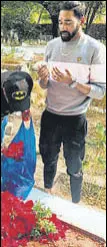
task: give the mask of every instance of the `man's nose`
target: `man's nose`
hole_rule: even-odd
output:
[[[62,24],[60,28],[62,32],[63,31],[67,31],[68,29],[66,25],[67,24]]]

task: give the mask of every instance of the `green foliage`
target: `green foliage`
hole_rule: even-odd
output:
[[[40,230],[39,232],[39,228],[38,230],[35,226],[35,229],[34,227],[31,233],[31,238],[34,237],[39,238],[41,235]]]
[[[48,218],[52,216],[52,214],[49,208],[45,208],[40,202],[39,200],[33,208],[34,211],[36,211],[36,215],[38,219]]]
[[[61,1],[57,1],[57,5],[55,1],[44,1],[43,5],[40,4],[39,1],[2,1],[1,8],[1,27],[4,33],[8,32],[9,30],[14,29],[25,39],[26,35],[29,36],[25,33],[29,33],[30,38],[33,27],[30,27],[29,24],[50,24],[53,22],[54,26],[53,30],[53,34],[57,35],[58,19],[58,17]],[[98,23],[98,19],[101,20],[102,16],[105,15],[106,11],[105,5],[106,1],[85,1],[86,8],[86,15],[87,19],[86,24],[84,28],[87,33],[93,21],[96,20]]]
[[[96,127],[96,131],[98,140],[97,144],[99,148],[102,147],[104,147],[105,149],[106,141],[105,129],[104,126],[100,123],[98,123]]]
[[[31,234],[31,237],[39,237],[43,234],[46,233],[44,234],[54,233],[56,232],[56,228],[54,224],[53,223],[49,221],[49,218],[53,217],[52,216],[51,210],[49,208],[45,208],[44,205],[41,204],[39,200],[35,205],[34,204],[33,210],[36,214],[36,219],[37,219],[35,228],[33,230]]]
[[[105,210],[106,210],[106,189],[107,188],[103,187],[99,189],[99,186],[96,184],[91,183],[93,181],[89,181],[91,182],[89,183],[84,182],[83,184],[82,195],[82,200],[89,205],[94,206],[100,207]],[[92,178],[93,180],[93,177]]]
[[[106,93],[102,100],[100,100],[94,99],[91,104],[91,105],[104,110],[106,109]]]
[[[103,148],[104,147],[105,149],[106,141],[106,135],[105,131],[106,131],[104,127],[101,123],[98,123],[96,126],[95,133],[94,137],[89,140],[88,139],[88,144],[92,146],[96,146],[98,148],[102,147]]]
[[[83,166],[88,169],[90,165],[90,163],[93,164],[94,167],[99,167],[99,169],[96,168],[96,171],[94,170],[93,169],[94,173],[98,173],[98,169],[100,173],[100,168],[101,166],[101,170],[106,167],[106,137],[105,130],[104,126],[100,123],[99,122],[96,126],[94,133],[94,137],[92,134],[92,137],[88,138],[90,137],[87,138],[86,155],[85,160],[83,162]]]
[[[106,22],[106,15],[104,16],[100,14],[98,14],[97,16],[96,14],[95,21],[94,19],[93,23],[98,24],[100,23],[105,24]]]
[[[49,23],[51,23],[50,19],[50,15],[49,15],[48,11],[39,4],[35,4],[31,1],[32,2],[26,1],[27,2],[19,1],[8,1],[3,7],[2,5],[1,11],[2,23],[2,27],[8,23],[9,20],[10,26],[11,27],[13,27],[15,24],[17,22],[26,24],[28,22],[32,23],[36,23],[41,24],[37,22],[39,21],[38,20],[40,15],[41,15],[40,20],[42,24],[45,23],[45,19],[46,20],[46,24]],[[41,10],[42,12],[42,16],[41,14]],[[6,23],[3,22],[5,21]]]
[[[105,128],[103,124],[96,119],[97,123],[96,122],[95,127],[92,127],[86,141],[86,151],[85,158],[83,162],[84,176],[86,176],[83,182],[82,196],[82,200],[89,205],[100,207],[100,208],[105,209],[106,207],[106,187],[105,183],[106,163],[106,141]],[[97,114],[97,119],[98,117],[98,112]],[[100,116],[99,114],[99,118],[100,120]]]
[[[49,12],[41,5],[39,4],[35,4],[35,6],[33,10],[31,11],[30,16],[30,23],[34,24],[32,23],[41,24],[50,24],[52,23]]]
[[[105,167],[106,167],[106,159],[102,158],[104,157],[99,156],[98,159],[98,163]]]
[[[91,25],[94,21],[94,20],[100,16],[101,19],[102,15],[105,15],[106,11],[106,1],[82,1],[80,2],[84,2],[86,6],[85,16],[87,17],[86,23],[85,32],[88,33],[88,29],[89,31]]]

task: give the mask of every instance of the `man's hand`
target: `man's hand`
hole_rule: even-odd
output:
[[[73,83],[73,81],[71,73],[66,69],[65,68],[65,73],[63,73],[56,67],[54,67],[52,71],[52,76],[54,80],[61,83],[65,83],[68,84],[68,85]],[[91,89],[91,86],[86,84],[81,84],[81,81],[79,84],[79,81],[75,87],[76,89],[85,95],[88,95]]]
[[[54,67],[52,71],[52,76],[55,81],[68,84],[72,83],[72,76],[70,72],[69,72],[66,68],[65,73],[63,73],[56,67]]]
[[[48,82],[49,77],[49,73],[48,69],[46,65],[40,65],[42,66],[38,66],[38,72],[37,70],[39,78],[39,79],[44,81],[45,86]]]

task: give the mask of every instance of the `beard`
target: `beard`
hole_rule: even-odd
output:
[[[75,30],[71,33],[67,31],[61,31],[60,34],[61,38],[63,42],[68,42],[72,40],[75,36],[77,33],[79,29],[78,25]]]

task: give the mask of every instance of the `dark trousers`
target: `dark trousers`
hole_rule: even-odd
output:
[[[57,163],[61,145],[62,142],[63,144],[63,151],[66,164],[67,168],[67,172],[70,176],[70,186],[71,190],[72,200],[74,203],[78,203],[80,201],[83,176],[82,167],[82,160],[84,159],[85,149],[85,139],[87,132],[87,121],[85,115],[71,116],[62,116],[53,114],[45,110],[42,115],[41,121],[40,140],[39,144],[40,152],[44,166],[44,187],[47,188],[52,188],[57,169]]]

